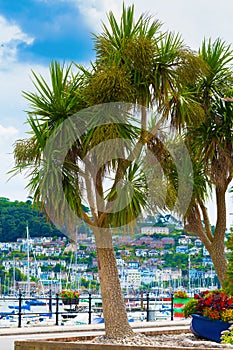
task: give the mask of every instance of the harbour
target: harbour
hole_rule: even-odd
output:
[[[0,327],[15,327],[20,328],[22,327],[54,325],[58,326],[75,325],[100,324],[104,322],[102,308],[102,301],[100,295],[89,294],[80,295],[78,304],[65,304],[58,295],[45,297],[30,298],[19,295],[19,297],[0,297]],[[129,322],[146,322],[160,320],[164,320],[183,319],[182,315],[177,317],[174,306],[174,298],[154,296],[150,293],[143,293],[139,296],[125,296],[125,303]]]

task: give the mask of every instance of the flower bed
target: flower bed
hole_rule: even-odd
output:
[[[32,349],[37,350],[41,349],[46,350],[118,350],[150,350],[189,350],[193,349],[204,350],[208,350],[219,349],[219,345],[215,344],[212,342],[204,340],[198,340],[198,347],[196,338],[192,334],[180,332],[174,333],[169,332],[169,334],[163,329],[158,336],[158,331],[156,331],[154,335],[150,335],[151,341],[146,336],[146,340],[138,334],[132,339],[124,339],[124,343],[116,340],[108,343],[104,337],[102,344],[98,340],[101,341],[101,335],[94,344],[91,339],[86,335],[84,342],[79,337],[61,338],[57,339],[17,341],[15,343],[15,350],[30,350]],[[152,339],[155,341],[154,345],[148,344],[147,342],[151,343]],[[91,340],[88,343],[88,337]],[[138,346],[134,344],[138,342]],[[223,345],[222,349],[226,348]],[[227,346],[226,349],[229,349]]]
[[[64,305],[70,305],[75,304],[75,305],[79,304],[79,297],[80,295],[78,291],[68,290],[64,290],[58,295],[62,298],[62,303],[63,301]]]
[[[215,290],[217,291],[206,291],[195,295],[193,299],[186,304],[183,309],[185,318],[186,317],[192,316],[191,329],[194,333],[206,338],[219,342],[221,341],[221,331],[229,328],[231,324],[228,322],[233,322],[233,297],[228,295],[222,291]],[[214,323],[213,321],[219,321]]]
[[[190,328],[193,333],[198,336],[220,343],[221,341],[222,332],[228,330],[231,324],[227,322],[224,322],[220,320],[215,320],[199,315],[193,314]]]
[[[185,299],[189,298],[188,297],[188,296],[187,292],[182,290],[179,290],[174,293],[174,298]]]

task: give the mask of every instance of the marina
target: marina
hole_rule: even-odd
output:
[[[66,325],[80,325],[104,323],[102,308],[102,303],[101,296],[88,294],[80,296],[78,304],[73,304],[65,305],[59,297],[55,296],[32,298],[24,298],[20,295],[19,298],[5,297],[0,298],[0,327],[21,327],[55,325],[65,326]],[[175,310],[173,306],[174,302],[171,298],[156,297],[148,293],[136,297],[131,297],[127,296],[125,299],[128,318],[129,322],[142,322],[160,320],[174,320]],[[177,318],[182,319],[182,316]]]

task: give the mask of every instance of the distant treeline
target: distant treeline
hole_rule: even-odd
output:
[[[45,214],[33,205],[31,200],[29,199],[25,202],[17,201],[11,202],[8,198],[0,197],[0,242],[9,242],[15,241],[19,238],[26,238],[26,227],[28,224],[30,235],[30,237],[51,236],[65,236],[57,228],[46,219]]]

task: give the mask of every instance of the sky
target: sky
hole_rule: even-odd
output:
[[[32,76],[33,71],[48,78],[48,65],[53,60],[58,60],[62,62],[69,62],[74,61],[88,66],[90,61],[94,59],[93,40],[93,33],[97,34],[101,32],[101,21],[107,23],[107,12],[112,11],[118,19],[122,9],[122,1],[117,0],[0,0],[0,129],[0,197],[6,197],[12,200],[26,200],[29,194],[25,189],[27,181],[24,176],[19,175],[12,178],[8,172],[14,167],[13,146],[16,140],[27,137],[28,128],[26,123],[28,104],[22,95],[22,91],[33,91]],[[134,0],[136,17],[146,12],[163,23],[163,29],[180,33],[186,44],[196,51],[204,38],[221,38],[233,46],[233,24],[232,19],[233,3],[228,0],[219,1],[215,0],[142,0]],[[228,202],[228,211],[231,212],[231,198]],[[132,1],[124,0],[125,5],[131,5]],[[210,206],[212,214],[214,218],[214,206]]]

